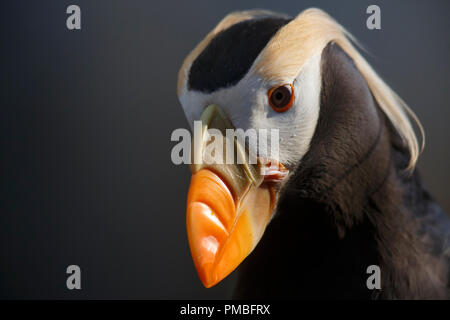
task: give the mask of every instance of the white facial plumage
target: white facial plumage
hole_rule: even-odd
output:
[[[199,119],[202,112],[209,104],[216,104],[224,111],[237,129],[257,129],[279,130],[279,161],[291,169],[300,162],[302,158],[308,150],[315,130],[319,115],[320,107],[321,73],[321,54],[316,54],[309,58],[295,79],[285,79],[285,81],[276,83],[267,81],[256,73],[252,72],[253,68],[236,85],[209,93],[188,90],[184,84],[179,97],[183,109],[190,125],[193,126],[194,121]],[[294,87],[294,94],[295,98],[292,107],[288,110],[282,113],[274,111],[269,104],[268,92],[271,87],[292,83]],[[271,136],[269,132],[267,147],[263,144],[256,150],[251,150],[262,157],[270,157]]]

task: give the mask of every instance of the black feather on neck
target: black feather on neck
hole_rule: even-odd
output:
[[[375,299],[445,298],[448,294],[447,281],[447,267],[441,240],[446,234],[430,234],[424,226],[423,217],[446,218],[424,189],[416,172],[410,173],[404,170],[408,161],[408,153],[389,121],[379,108],[367,85],[350,58],[336,44],[329,44],[324,50],[322,56],[322,87],[320,116],[310,149],[283,189],[275,216],[257,247],[241,266],[239,282],[234,295],[239,298],[308,298]],[[381,290],[369,290],[365,283],[369,276],[366,271],[369,265],[378,265],[381,270]]]

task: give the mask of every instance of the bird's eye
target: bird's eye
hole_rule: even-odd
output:
[[[294,89],[292,84],[286,84],[271,88],[268,92],[269,103],[274,111],[279,112],[284,112],[288,110],[292,106],[294,99]]]

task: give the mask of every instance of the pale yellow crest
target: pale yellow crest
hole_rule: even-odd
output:
[[[333,42],[337,43],[353,60],[358,69],[365,79],[371,91],[381,108],[390,120],[409,149],[410,155],[409,169],[414,168],[424,143],[424,133],[422,125],[415,114],[408,106],[378,75],[352,44],[356,40],[346,30],[331,17],[320,9],[311,8],[304,11],[277,32],[258,57],[251,71],[256,73],[266,80],[282,83],[292,81],[300,72],[308,58],[322,51],[328,43]],[[420,148],[408,115],[415,121],[420,131],[422,139],[422,144]]]
[[[407,169],[413,169],[416,163],[421,150],[424,145],[424,133],[422,125],[415,114],[401,98],[385,83],[356,49],[353,45],[357,41],[344,28],[325,12],[319,9],[313,8],[304,11],[278,31],[259,55],[249,72],[257,74],[267,81],[284,83],[293,81],[299,74],[303,66],[309,58],[316,54],[320,54],[329,42],[335,42],[352,58],[359,71],[365,79],[372,93],[380,107],[390,120],[402,138],[410,153],[410,161]],[[227,16],[208,34],[186,58],[180,70],[178,80],[178,95],[185,84],[187,77],[186,73],[195,59],[219,32],[241,21],[261,16],[274,16],[273,12],[262,10],[253,10],[233,13]],[[413,119],[419,128],[422,139],[422,144],[420,148],[409,117]]]

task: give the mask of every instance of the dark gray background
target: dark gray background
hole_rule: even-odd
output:
[[[266,8],[294,15],[311,6],[323,8],[350,30],[372,54],[369,61],[413,108],[422,121],[427,133],[427,146],[418,164],[426,183],[445,209],[450,211],[449,186],[449,104],[450,2],[446,1],[183,1],[56,1],[12,1],[3,4],[1,12],[1,107],[0,126],[1,156],[0,199],[0,298],[221,298],[229,296],[235,274],[212,289],[204,289],[198,279],[190,256],[185,229],[185,204],[189,178],[188,166],[174,166],[170,159],[172,130],[188,126],[176,96],[177,72],[185,56],[222,17],[231,11],[254,8]],[[65,268],[71,264],[80,265],[82,270],[82,291],[67,291]],[[66,27],[66,6],[77,3],[82,9],[82,31],[69,31]],[[366,7],[377,3],[382,9],[382,31],[369,31],[366,27]]]

